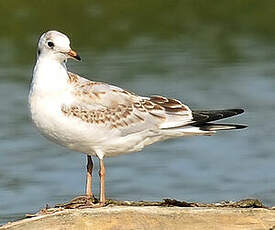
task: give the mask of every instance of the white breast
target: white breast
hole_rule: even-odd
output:
[[[91,154],[112,156],[129,152],[142,150],[141,149],[145,146],[159,140],[161,137],[158,133],[147,130],[124,136],[121,133],[119,129],[110,129],[110,128],[100,124],[93,124],[85,122],[75,117],[65,115],[61,110],[62,105],[69,105],[75,102],[76,99],[72,93],[72,86],[68,81],[68,75],[65,65],[49,60],[39,59],[34,69],[33,79],[29,96],[29,103],[32,120],[36,126],[44,136],[57,143],[79,152]]]

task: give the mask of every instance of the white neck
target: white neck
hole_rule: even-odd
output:
[[[46,57],[40,56],[37,60],[36,64],[33,71],[33,77],[31,87],[31,93],[40,94],[45,94],[43,93],[50,94],[48,93],[54,94],[58,94],[58,92],[60,92],[64,89],[65,89],[68,83],[68,76],[67,69],[65,63],[61,63],[56,60],[51,59]]]

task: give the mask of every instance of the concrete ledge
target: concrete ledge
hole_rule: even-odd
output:
[[[111,205],[106,207],[100,208],[70,209],[56,210],[54,213],[42,215],[6,224],[0,228],[2,230],[14,230],[39,229],[64,230],[71,229],[84,230],[89,229],[102,230],[113,229],[111,230],[147,229],[157,230],[164,229],[205,229],[247,229],[251,230],[256,229],[275,229],[275,210],[263,208],[225,208],[193,207],[169,207],[147,206],[148,207],[116,206]]]

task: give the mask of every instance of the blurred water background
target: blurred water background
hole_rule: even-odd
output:
[[[171,140],[149,146],[141,152],[106,159],[107,177],[106,187],[108,198],[128,200],[160,200],[167,197],[188,201],[212,202],[223,200],[237,200],[250,197],[261,199],[266,205],[275,206],[275,156],[274,152],[275,130],[275,2],[266,0],[220,1],[186,0],[94,1],[85,1],[61,0],[57,1],[13,0],[0,2],[0,168],[0,224],[21,218],[27,213],[36,212],[47,204],[52,205],[67,201],[76,196],[84,193],[86,155],[69,151],[46,140],[33,127],[28,116],[27,99],[30,80],[35,59],[37,40],[42,33],[50,29],[57,29],[69,35],[72,41],[72,46],[83,57],[83,62],[69,61],[69,69],[90,79],[104,81],[117,85],[142,95],[158,94],[178,98],[195,109],[245,108],[246,114],[227,121],[248,124],[249,128],[245,130],[224,132],[212,137],[199,137]],[[96,172],[94,190],[98,193],[98,177]],[[99,165],[96,159],[96,171]]]

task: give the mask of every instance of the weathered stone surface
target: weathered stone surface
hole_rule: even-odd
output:
[[[226,229],[247,229],[251,230],[258,229],[272,229],[275,225],[275,210],[260,208],[226,208],[192,207],[154,207],[156,206],[140,207],[108,206],[101,208],[69,209],[58,211],[53,213],[30,218],[7,224],[1,227],[0,230],[20,230],[39,229],[64,230],[71,229],[84,230],[88,229],[101,230],[128,230],[133,229],[137,230],[148,229],[158,230],[165,229],[178,229],[182,230],[187,229]]]

